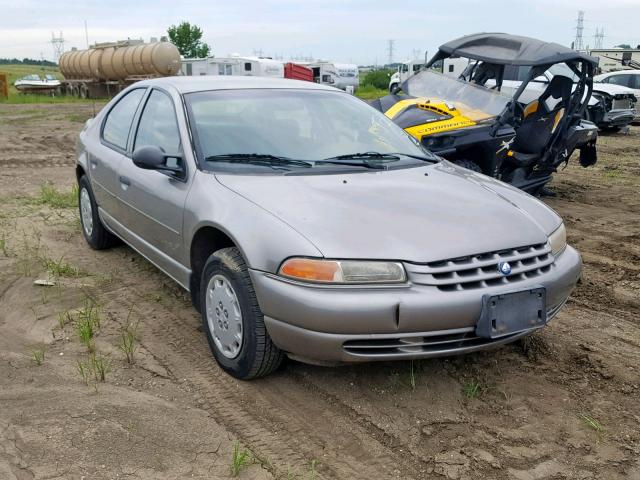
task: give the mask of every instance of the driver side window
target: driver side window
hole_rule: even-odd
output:
[[[166,94],[158,90],[153,90],[150,95],[147,101],[141,116],[135,140],[134,150],[144,146],[155,146],[161,148],[165,153],[170,155],[174,154],[177,155],[181,153],[181,144],[179,130],[172,99]]]

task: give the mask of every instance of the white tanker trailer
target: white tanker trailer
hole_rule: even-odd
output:
[[[176,75],[180,70],[181,64],[180,52],[173,44],[165,41],[145,43],[141,40],[127,40],[110,43],[103,43],[97,44],[86,50],[73,50],[66,52],[60,57],[59,64],[60,71],[65,78],[61,83],[60,93],[83,98],[96,98],[111,97],[135,81],[151,78]]]

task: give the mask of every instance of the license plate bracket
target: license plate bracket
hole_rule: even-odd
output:
[[[485,294],[482,300],[483,304],[481,314],[476,326],[476,336],[493,339],[544,326],[547,320],[546,315],[546,289],[542,287],[536,287],[521,291],[509,292],[493,295]]]

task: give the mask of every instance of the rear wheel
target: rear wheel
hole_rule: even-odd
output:
[[[278,368],[284,357],[284,353],[273,344],[264,324],[264,317],[260,309],[245,261],[237,248],[229,247],[214,252],[207,261],[203,269],[200,288],[200,308],[204,328],[211,351],[221,368],[234,377],[246,380],[268,375]]]
[[[78,201],[82,231],[85,239],[91,248],[98,250],[106,249],[118,243],[118,239],[105,228],[99,217],[97,207],[89,181],[85,174],[79,179]]]

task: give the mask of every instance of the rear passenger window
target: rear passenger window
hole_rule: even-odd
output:
[[[172,100],[168,95],[158,90],[153,90],[147,101],[141,116],[136,136],[134,148],[146,146],[154,146],[159,147],[167,154],[179,154],[181,151],[181,145],[178,126],[175,112]]]
[[[109,143],[124,150],[126,149],[129,135],[134,116],[145,91],[142,87],[130,92],[120,100],[108,113],[103,127],[102,138]]]
[[[619,75],[614,75],[609,77],[609,83],[622,86],[628,87],[630,83],[631,78],[631,74],[621,74]]]

